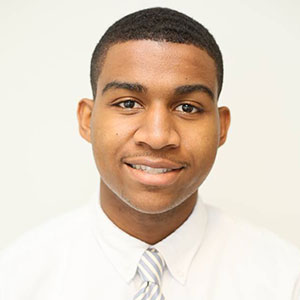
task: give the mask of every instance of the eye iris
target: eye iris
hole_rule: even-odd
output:
[[[133,108],[135,103],[133,102],[135,101],[129,100],[125,101],[124,102],[124,107],[127,108]]]
[[[183,104],[182,106],[182,110],[185,112],[190,113],[193,111],[193,107],[191,105],[187,104]]]

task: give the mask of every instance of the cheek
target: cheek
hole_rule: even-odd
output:
[[[117,115],[106,110],[101,110],[97,117],[95,117],[93,121],[94,137],[104,143],[118,143],[119,140],[123,140],[127,138],[130,134],[138,126],[134,120],[130,120],[127,116],[123,116]]]
[[[114,140],[118,133],[114,132],[114,131],[111,127],[109,131],[107,126],[105,126],[105,120],[99,117],[94,119],[92,123],[91,134],[91,140],[94,157],[97,167],[100,173],[103,168],[107,168],[106,165],[109,166],[109,160],[110,155],[113,150]]]
[[[218,147],[219,140],[219,136],[218,127],[216,122],[209,122],[211,123],[198,127],[193,130],[193,134],[189,135],[189,137],[185,139],[186,149],[189,154],[191,159],[191,163],[198,169],[204,173],[210,170],[214,162],[216,155]]]
[[[130,138],[130,134],[131,130],[127,123],[122,121],[122,118],[116,118],[108,114],[99,114],[93,121],[91,134],[92,144],[95,160],[100,173],[101,170],[114,169],[112,168],[116,165],[116,161],[120,161],[123,150],[127,143]]]
[[[192,130],[189,130],[189,134],[184,135],[187,146],[193,148],[193,149],[197,149],[202,152],[203,151],[208,151],[217,148],[218,144],[219,137],[218,122],[215,120],[211,120],[209,119],[205,121],[207,122],[200,123],[195,126]]]

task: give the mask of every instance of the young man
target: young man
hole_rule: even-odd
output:
[[[137,12],[123,18],[110,27],[97,45],[92,58],[91,69],[91,81],[94,99],[81,99],[78,108],[79,131],[82,137],[92,144],[96,164],[101,176],[100,191],[90,205],[47,224],[23,237],[8,251],[3,255],[0,264],[0,299],[73,299],[137,299],[142,300],[173,299],[234,300],[299,299],[300,254],[297,250],[266,231],[257,229],[225,216],[219,210],[203,204],[198,195],[198,189],[212,168],[218,148],[225,143],[230,121],[230,113],[228,107],[218,107],[218,97],[222,89],[223,67],[221,52],[213,37],[203,26],[185,15],[169,9],[154,8]]]

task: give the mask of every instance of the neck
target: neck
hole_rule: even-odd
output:
[[[102,209],[109,219],[118,227],[125,232],[134,237],[152,245],[157,243],[168,236],[184,223],[192,212],[197,200],[197,191],[193,194],[182,203],[176,207],[163,213],[153,214],[144,213],[136,210],[128,205],[115,194],[101,181],[100,196],[100,201]]]

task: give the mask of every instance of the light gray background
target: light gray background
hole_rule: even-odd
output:
[[[90,146],[79,137],[75,113],[78,100],[82,97],[91,97],[89,82],[89,63],[91,54],[98,40],[111,23],[132,11],[153,6],[164,6],[174,8],[186,13],[204,24],[214,35],[222,50],[225,63],[225,81],[219,104],[230,106],[232,113],[232,124],[227,144],[220,149],[215,167],[200,191],[203,199],[207,202],[220,207],[231,214],[240,216],[252,223],[266,227],[300,247],[300,194],[299,190],[300,152],[299,90],[300,50],[300,6],[298,0],[210,1],[174,1],[92,1],[56,0],[52,1],[34,0],[0,0],[0,27],[1,45],[0,52],[1,138],[0,173],[1,179],[0,200],[0,248],[5,247],[23,232],[55,216],[85,203],[96,189],[99,180],[93,159]]]

